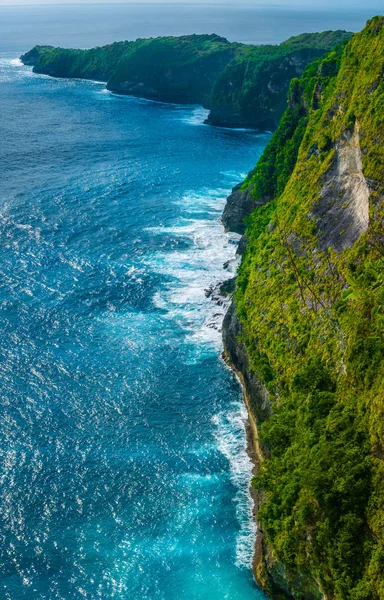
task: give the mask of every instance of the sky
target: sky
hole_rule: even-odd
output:
[[[50,5],[79,4],[108,4],[112,3],[125,4],[136,4],[151,3],[162,4],[166,3],[185,4],[202,4],[211,5],[230,4],[235,5],[237,4],[259,6],[293,6],[302,7],[308,10],[310,7],[317,8],[326,8],[337,7],[337,9],[359,8],[362,4],[362,0],[330,0],[298,0],[273,0],[269,1],[263,0],[168,0],[140,0],[113,0],[113,2],[109,2],[105,0],[0,0],[0,6],[39,5],[45,4]],[[381,9],[380,13],[384,13],[383,0],[367,0],[363,3],[365,8],[369,7]]]

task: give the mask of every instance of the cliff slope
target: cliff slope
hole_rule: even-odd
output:
[[[77,50],[38,46],[20,57],[24,63],[33,66],[35,72],[58,77],[71,77],[95,79],[107,82],[107,88],[116,93],[132,95],[165,102],[186,103],[197,103],[212,109],[208,123],[219,125],[256,127],[260,129],[275,128],[286,106],[286,94],[291,78],[302,74],[305,66],[317,56],[322,56],[336,44],[351,36],[350,32],[338,31],[319,34],[305,34],[276,46],[252,46],[229,42],[216,35],[197,35],[140,39],[133,42],[122,42],[89,50]]]
[[[226,318],[224,338],[227,353],[244,376],[248,394],[253,394],[253,405],[265,458],[253,483],[263,498],[258,514],[260,524],[255,569],[257,580],[271,594],[297,598],[384,599],[384,17],[375,17],[343,47],[339,47],[307,68],[302,79],[291,83],[288,108],[262,159],[237,193],[247,194],[256,207],[247,222],[247,246],[238,276],[235,305]]]
[[[290,82],[293,78],[301,76],[306,66],[315,59],[320,57],[337,45],[350,38],[351,34],[344,31],[330,31],[317,34],[303,34],[290,39],[278,46],[266,46],[252,47],[247,51],[236,56],[226,67],[215,82],[211,96],[210,105],[211,111],[208,122],[212,124],[233,127],[252,127],[263,130],[275,130],[286,108],[286,98]]]

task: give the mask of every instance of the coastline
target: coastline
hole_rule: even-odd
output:
[[[246,446],[247,452],[253,466],[252,471],[253,478],[257,476],[261,464],[265,458],[259,442],[259,437],[258,428],[255,416],[252,411],[249,394],[248,394],[243,374],[237,370],[225,348],[222,353],[222,358],[227,366],[233,371],[242,389],[242,396],[247,411],[246,434]],[[262,563],[262,542],[263,534],[257,519],[257,515],[261,499],[261,494],[253,488],[251,481],[249,487],[249,492],[253,502],[253,517],[256,522],[256,534],[254,542],[254,547],[252,563],[252,570],[256,582],[266,593],[266,590],[262,587],[260,579],[261,574],[260,571]]]
[[[1,225],[21,244],[27,263],[17,264],[13,274],[31,282],[30,304],[52,302],[59,325],[57,341],[70,344],[64,368],[69,372],[73,356],[85,379],[67,379],[60,369],[63,364],[60,348],[45,376],[55,404],[66,390],[73,413],[60,424],[60,436],[67,440],[78,424],[97,439],[99,453],[89,452],[90,470],[84,473],[83,453],[67,451],[67,446],[50,445],[41,468],[42,479],[52,461],[72,467],[57,474],[59,495],[70,480],[74,510],[93,501],[92,524],[84,511],[84,530],[96,543],[108,533],[111,543],[103,547],[100,560],[116,561],[116,567],[102,579],[92,560],[80,550],[81,538],[73,539],[70,558],[63,569],[64,595],[74,594],[70,579],[78,566],[83,570],[78,582],[91,598],[101,588],[107,597],[113,581],[150,599],[161,593],[168,597],[201,596],[219,600],[227,595],[251,600],[259,594],[250,571],[255,530],[248,488],[252,466],[246,452],[244,424],[247,418],[237,385],[221,360],[221,321],[226,311],[205,298],[204,287],[234,277],[235,268],[223,270],[223,263],[234,260],[239,235],[224,234],[220,221],[226,197],[234,183],[244,175],[244,169],[264,147],[264,141],[235,135],[221,145],[209,127],[185,123],[192,118],[196,121],[194,110],[148,110],[141,101],[132,101],[127,112],[123,102],[106,101],[99,84],[72,82],[76,89],[65,82],[30,77],[29,68],[6,64],[2,67],[10,78],[7,111],[17,92],[24,100],[22,119],[12,121],[32,140],[53,147],[57,131],[43,126],[59,114],[68,124],[60,142],[75,144],[77,165],[69,182],[67,178],[68,153],[60,152],[53,163],[54,184],[39,156],[33,153],[29,173],[42,175],[35,196],[27,194],[17,206],[17,216],[34,225],[44,213],[42,236],[54,236],[54,244],[48,248],[27,228],[14,226],[12,215]],[[80,518],[58,511],[54,514],[58,545],[64,546],[68,528]],[[51,289],[42,294],[29,275],[36,272],[36,255],[46,270],[36,277],[48,278]],[[31,580],[37,594],[49,583],[56,584],[56,576],[42,570],[39,582],[32,573]],[[29,511],[41,509],[34,496],[13,504]],[[195,149],[205,148],[209,158],[199,151],[191,168],[177,169],[191,159],[191,140]],[[60,288],[76,302],[67,304],[57,292],[57,264],[60,259]],[[55,490],[45,488],[45,479],[35,492],[58,502]],[[54,250],[63,246],[62,240],[70,240],[64,263]],[[164,133],[162,152],[153,152],[153,138]],[[34,333],[42,322],[33,310],[29,317]],[[74,439],[81,451],[89,448],[88,436]],[[23,596],[19,573],[15,573],[15,596]],[[141,150],[134,169],[128,147]],[[35,346],[28,344],[27,361],[36,362]],[[135,128],[138,124],[146,144],[138,146]],[[120,495],[126,497],[128,484],[134,500],[120,503]],[[28,396],[31,377],[26,373],[24,398]],[[51,420],[46,435],[55,434],[56,420]],[[50,556],[51,546],[42,544],[42,557]],[[31,522],[24,521],[26,534],[32,539]],[[13,553],[23,555],[22,541]],[[109,506],[114,507],[116,518],[110,519]],[[163,166],[168,151],[170,156],[168,169]],[[141,200],[135,221],[131,214]],[[131,546],[119,544],[127,535]],[[109,488],[99,491],[98,480]],[[23,125],[32,114],[29,130]],[[103,533],[97,527],[105,518]],[[55,228],[59,216],[64,226]],[[50,109],[44,113],[39,100]],[[45,394],[40,384],[36,394]],[[37,206],[29,200],[38,196]],[[28,329],[21,319],[20,329]]]
[[[231,298],[222,325],[222,342],[223,346],[222,359],[235,375],[242,389],[243,401],[247,412],[246,435],[246,449],[252,465],[252,476],[257,477],[261,465],[266,456],[259,437],[259,425],[270,417],[272,410],[267,390],[250,368],[247,349],[241,340],[242,331],[242,325],[236,310],[236,305],[233,296],[235,290],[233,288],[228,294]],[[269,598],[293,599],[292,589],[284,565],[276,560],[273,556],[266,540],[264,531],[258,520],[258,511],[263,499],[263,491],[254,489],[250,480],[249,485],[249,493],[253,502],[253,518],[256,525],[256,533],[253,550],[252,569],[255,582],[259,587]],[[222,223],[226,231],[235,231],[243,235],[238,245],[237,255],[241,262],[247,242],[245,232],[238,230],[238,225],[253,209],[250,203],[246,192],[239,192],[239,187],[235,186],[228,198],[223,212]]]
[[[259,408],[259,416],[266,418],[270,413],[270,408],[266,391],[263,387],[249,371],[247,351],[238,338],[241,333],[241,325],[236,312],[235,302],[233,297],[235,286],[226,293],[230,297],[222,325],[222,342],[223,346],[222,359],[229,369],[233,372],[241,387],[243,401],[247,412],[246,433],[246,449],[252,465],[252,478],[257,476],[261,465],[265,457],[259,438],[259,429],[256,404]],[[272,597],[270,592],[268,578],[264,563],[263,531],[257,517],[260,504],[263,496],[262,492],[254,489],[250,480],[248,490],[253,502],[252,514],[256,525],[256,533],[253,546],[252,571],[256,583],[268,596]],[[236,227],[251,210],[246,194],[237,192],[241,184],[239,184],[233,188],[226,201],[222,215],[222,225],[226,231],[235,231],[243,235],[239,242],[236,254],[240,263],[245,249],[241,244],[241,240],[244,240],[244,230],[239,231]]]
[[[27,466],[17,460],[8,470],[11,494],[4,505],[8,520],[4,544],[16,596],[23,595],[27,585],[43,596],[48,587],[66,594],[136,591],[147,596],[230,598],[269,600],[379,600],[384,589],[380,562],[384,539],[380,532],[384,472],[375,460],[384,452],[380,398],[384,398],[383,243],[384,120],[377,108],[384,99],[382,17],[373,17],[364,30],[308,65],[302,76],[291,81],[286,109],[274,133],[211,122],[203,101],[176,102],[130,93],[131,87],[152,91],[146,75],[121,65],[117,91],[90,77],[56,76],[42,73],[40,82],[19,59],[0,59],[3,111],[10,126],[3,150],[5,168],[20,162],[20,147],[26,157],[17,178],[5,183],[4,253],[5,344],[4,385],[6,396],[22,399],[16,420],[11,402],[6,402],[8,441],[22,437],[21,450],[35,449]],[[156,60],[151,64],[156,95],[166,80],[180,94],[189,72],[182,63],[163,74]],[[228,68],[208,97],[215,107],[213,90],[223,104],[229,80],[235,116],[235,70]],[[243,88],[252,88],[249,62],[237,94],[244,100]],[[44,56],[62,60],[62,48],[47,47]],[[217,129],[265,133],[260,136],[208,130]],[[52,558],[61,563],[60,574],[49,568]],[[258,104],[243,102],[245,107],[259,114]],[[47,477],[56,463],[55,480]],[[48,426],[40,429],[41,414]]]

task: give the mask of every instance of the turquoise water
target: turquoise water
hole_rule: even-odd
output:
[[[198,107],[181,107],[112,96],[99,83],[61,80],[35,75],[16,58],[35,43],[88,47],[125,38],[212,31],[238,41],[278,42],[300,32],[341,28],[358,31],[375,11],[368,8],[327,10],[225,5],[110,5],[101,6],[31,7],[0,7],[0,407],[0,600],[126,600],[264,600],[252,578],[251,565],[255,532],[249,488],[251,465],[246,452],[246,416],[238,383],[221,359],[221,324],[226,307],[209,299],[205,290],[234,275],[237,236],[224,233],[219,219],[229,190],[254,166],[270,136],[204,126],[205,111]]]
[[[27,599],[250,600],[263,596],[253,582],[250,566],[255,533],[248,490],[251,468],[245,449],[245,415],[239,384],[221,360],[220,326],[225,309],[205,296],[209,286],[232,276],[222,265],[234,257],[237,238],[224,232],[219,221],[227,193],[257,161],[269,136],[203,126],[205,111],[198,107],[180,107],[112,96],[98,83],[60,80],[34,75],[11,55],[3,55],[0,64],[1,166],[0,181],[0,304],[1,332],[0,389],[2,424],[0,432],[0,598],[11,600]]]

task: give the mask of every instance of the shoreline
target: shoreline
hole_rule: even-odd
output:
[[[249,361],[247,351],[238,338],[241,333],[241,324],[237,315],[234,297],[235,287],[227,294],[230,298],[222,325],[222,351],[221,358],[234,375],[241,386],[242,397],[247,413],[247,419],[245,424],[246,442],[246,451],[252,464],[251,477],[249,482],[248,491],[253,503],[252,514],[256,529],[253,545],[253,554],[251,567],[255,583],[268,597],[272,598],[270,586],[270,582],[265,563],[266,555],[264,532],[258,520],[258,513],[263,497],[263,492],[252,487],[252,479],[258,475],[261,465],[266,457],[260,441],[257,410],[261,419],[268,418],[271,410],[266,389],[249,370]],[[246,201],[246,195],[242,194],[239,202],[234,202],[234,193],[237,189],[237,185],[227,198],[222,217],[222,225],[226,231],[234,231],[233,223],[224,218],[226,209],[230,211],[230,217],[237,210],[244,218],[250,211]],[[244,232],[236,254],[241,265],[244,248],[242,252],[238,252],[240,245],[245,236]],[[234,281],[236,287],[236,279]]]
[[[265,583],[265,574],[263,566],[263,532],[257,517],[263,494],[252,486],[252,479],[258,475],[260,467],[265,457],[259,438],[259,431],[256,414],[253,406],[251,391],[252,382],[246,380],[247,366],[242,359],[239,365],[239,354],[244,354],[245,349],[241,348],[237,338],[238,329],[240,324],[236,316],[235,309],[234,293],[236,288],[237,271],[242,259],[243,252],[239,252],[241,241],[244,237],[239,240],[235,256],[238,260],[236,272],[233,282],[233,288],[227,291],[226,295],[228,299],[222,326],[221,336],[222,346],[221,358],[227,367],[231,370],[241,387],[242,399],[246,409],[247,417],[245,424],[246,450],[251,463],[251,478],[248,485],[248,493],[252,501],[252,517],[256,527],[255,536],[253,543],[253,553],[251,567],[255,583],[263,592],[269,595]],[[227,197],[223,210],[221,222],[223,229],[227,232],[234,231],[233,224],[224,221],[225,213],[229,206],[233,212],[233,196],[240,183],[232,189]],[[239,208],[242,217],[246,216],[247,207],[242,196]],[[245,353],[245,362],[249,363]],[[236,323],[234,330],[233,319]]]
[[[249,394],[247,390],[243,374],[235,368],[223,341],[223,346],[222,359],[229,369],[233,372],[241,387],[243,401],[247,411],[246,434],[246,450],[251,461],[252,465],[252,476],[256,478],[261,464],[265,458],[259,441],[259,435],[258,428],[255,416],[252,410]],[[252,564],[252,571],[256,583],[266,594],[266,590],[262,587],[259,579],[262,560],[262,531],[257,520],[257,515],[261,500],[261,496],[260,492],[254,489],[250,480],[249,487],[249,493],[253,501],[252,515],[256,523],[256,534],[254,542],[254,546]],[[231,305],[228,308],[229,311]]]

